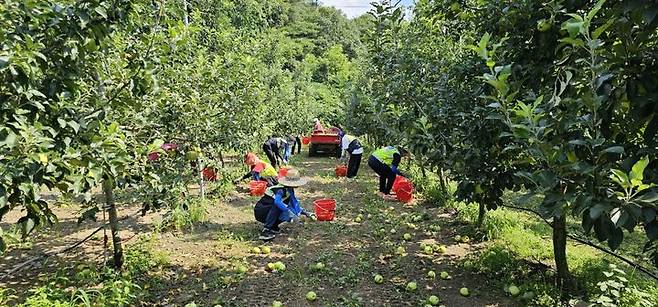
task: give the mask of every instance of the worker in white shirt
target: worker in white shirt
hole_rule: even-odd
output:
[[[341,145],[342,151],[341,160],[343,163],[347,162],[348,168],[346,177],[349,179],[356,177],[361,163],[362,155],[364,151],[363,147],[357,138],[353,136],[346,134],[342,129],[339,134],[341,141]]]

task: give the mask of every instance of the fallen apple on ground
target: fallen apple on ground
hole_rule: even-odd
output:
[[[463,236],[462,238],[462,242],[465,243],[466,243],[470,242],[470,238],[467,236]]]
[[[407,290],[410,291],[415,291],[417,288],[417,283],[415,282],[409,282],[406,287]]]
[[[264,246],[260,248],[260,251],[264,254],[270,254],[271,252],[271,248],[268,246]]]
[[[243,274],[247,272],[248,270],[247,266],[241,265],[237,267],[237,272],[241,274]]]
[[[256,247],[252,248],[252,253],[255,254],[260,254],[262,252],[260,248],[259,247]]]
[[[380,284],[384,282],[384,279],[382,275],[376,274],[378,275],[375,275],[374,279],[375,283]]]
[[[434,295],[433,295],[429,297],[427,301],[430,305],[435,306],[439,304],[440,300],[438,296]]]
[[[427,274],[428,278],[434,279],[436,277],[436,273],[434,271],[430,270]]]
[[[317,270],[321,270],[325,268],[325,267],[324,263],[320,262],[319,262],[315,264],[315,269]]]
[[[433,248],[430,246],[426,246],[423,248],[423,252],[426,254],[427,254],[431,255],[433,252]]]
[[[404,247],[400,246],[401,247],[397,247],[396,252],[398,255],[402,255],[406,253],[406,251]]]
[[[461,235],[456,235],[454,238],[455,241],[457,242],[461,242],[462,238]]]
[[[272,303],[272,307],[282,307],[283,305],[283,303],[279,301],[273,301]]]
[[[445,271],[441,272],[440,275],[441,279],[447,280],[452,278],[451,277],[446,271]]]
[[[411,234],[407,233],[406,232],[403,236],[404,239],[407,240],[411,240],[412,237]]]
[[[513,285],[511,285],[508,289],[509,293],[513,296],[516,296],[520,294],[520,290],[517,286]]]
[[[315,301],[317,298],[317,294],[313,291],[309,291],[306,295],[306,299],[310,301]]]
[[[469,296],[470,294],[469,289],[465,287],[464,287],[459,290],[460,294],[461,295],[465,297]]]

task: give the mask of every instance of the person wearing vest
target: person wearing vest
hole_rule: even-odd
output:
[[[292,169],[288,171],[287,175],[279,180],[279,184],[270,187],[266,190],[265,194],[257,203],[254,208],[254,215],[256,220],[264,224],[264,227],[259,237],[260,240],[268,241],[274,239],[280,230],[279,225],[284,222],[291,222],[303,215],[314,219],[314,214],[306,212],[301,206],[299,201],[295,195],[295,188],[300,187],[306,184],[308,180],[300,177],[299,171]]]
[[[250,171],[242,177],[234,181],[235,184],[243,180],[250,178],[253,180],[267,181],[269,187],[278,184],[277,177],[278,175],[275,169],[269,164],[261,160],[253,153],[247,153],[244,159],[244,163],[250,167]]]
[[[398,169],[402,156],[406,155],[406,151],[392,146],[386,146],[388,147],[383,147],[373,152],[369,159],[368,164],[379,176],[379,190],[380,194],[384,199],[388,200],[395,199],[390,194],[392,187],[397,175],[401,174]]]
[[[356,177],[361,163],[362,155],[364,150],[361,144],[357,138],[353,136],[347,134],[343,131],[340,132],[341,140],[341,146],[342,150],[341,161],[348,161],[347,165],[348,165],[347,173],[346,177],[349,179]]]

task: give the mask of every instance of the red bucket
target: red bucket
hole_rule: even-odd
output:
[[[335,173],[337,177],[345,177],[347,174],[347,166],[344,165],[340,165],[335,168]]]
[[[318,221],[331,221],[335,219],[336,200],[327,198],[325,199],[319,199],[314,201],[315,211]]]
[[[310,137],[303,137],[302,139],[302,143],[305,145],[308,145],[309,144],[311,140]]]
[[[209,181],[216,181],[217,179],[217,175],[214,169],[208,168],[204,168],[202,172],[204,180]]]
[[[411,202],[413,199],[413,195],[414,189],[413,185],[409,182],[403,182],[405,183],[401,183],[396,191],[396,196],[398,200],[402,202],[407,203]]]
[[[402,176],[398,175],[397,175],[392,187],[392,189],[396,194],[401,184],[405,183],[409,183],[408,179]]]
[[[263,196],[267,188],[267,182],[263,181],[251,181],[249,184],[250,195],[255,196]]]
[[[290,169],[284,168],[280,168],[278,172],[278,177],[281,178],[285,177],[287,174],[289,170]]]

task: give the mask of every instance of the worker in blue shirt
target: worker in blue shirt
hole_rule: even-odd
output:
[[[280,230],[279,225],[284,222],[290,222],[298,219],[303,215],[315,219],[315,214],[304,211],[295,195],[295,188],[300,187],[306,184],[308,180],[300,177],[299,172],[295,169],[290,169],[285,177],[279,179],[279,184],[268,188],[264,196],[258,202],[254,208],[255,219],[260,222],[264,223],[264,227],[259,237],[260,240],[268,241],[274,239]]]

